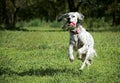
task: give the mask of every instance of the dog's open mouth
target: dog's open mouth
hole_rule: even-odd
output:
[[[74,22],[70,22],[69,21],[68,26],[73,27],[77,26],[76,25],[76,23]]]

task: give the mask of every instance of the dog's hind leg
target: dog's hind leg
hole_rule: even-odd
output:
[[[87,59],[86,64],[89,70],[90,64],[91,66],[91,61],[89,59],[88,61]]]
[[[91,64],[91,62],[89,60],[89,56],[90,56],[87,52],[86,55],[84,58],[84,60],[80,69],[81,70],[83,70],[86,65],[88,66],[88,69],[89,67]]]
[[[81,70],[83,70],[86,64],[88,67],[91,65],[89,61],[88,60],[88,56],[87,54],[84,60],[80,69]]]
[[[83,62],[81,67],[80,70],[83,70],[86,64],[88,64],[87,58],[88,60],[88,55],[86,53],[86,49],[88,49],[84,46],[78,50],[78,58],[80,58]]]
[[[80,69],[81,70],[83,70],[86,64],[87,60],[84,60],[84,61]]]
[[[90,48],[86,54],[86,56],[82,65],[80,69],[81,69],[82,71],[86,64],[88,67],[89,69],[89,67],[92,63],[93,58],[95,53],[95,49],[94,51],[93,48]]]

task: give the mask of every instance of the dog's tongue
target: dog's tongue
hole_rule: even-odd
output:
[[[74,21],[73,23],[72,21],[70,24],[71,27],[74,27],[75,25]]]

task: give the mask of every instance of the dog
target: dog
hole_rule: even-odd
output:
[[[83,70],[86,64],[87,65],[89,69],[89,67],[91,64],[93,60],[93,57],[98,55],[96,55],[96,52],[94,48],[94,40],[91,34],[85,30],[86,29],[82,26],[83,18],[84,20],[84,15],[80,13],[76,12],[68,12],[70,13],[66,13],[59,17],[58,20],[59,22],[62,21],[63,17],[66,21],[65,24],[61,27],[63,28],[67,28],[68,31],[69,29],[70,37],[69,45],[68,54],[69,59],[72,63],[74,61],[73,50],[76,49],[77,51],[77,55],[78,59],[82,60],[83,63],[82,64],[80,68],[80,70]]]

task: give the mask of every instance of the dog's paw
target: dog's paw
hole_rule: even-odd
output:
[[[73,63],[74,59],[69,59],[71,63],[72,61]]]
[[[71,63],[72,62],[74,61],[74,56],[73,55],[69,56],[71,55],[68,56]]]
[[[78,70],[81,72],[84,70],[81,68]]]

